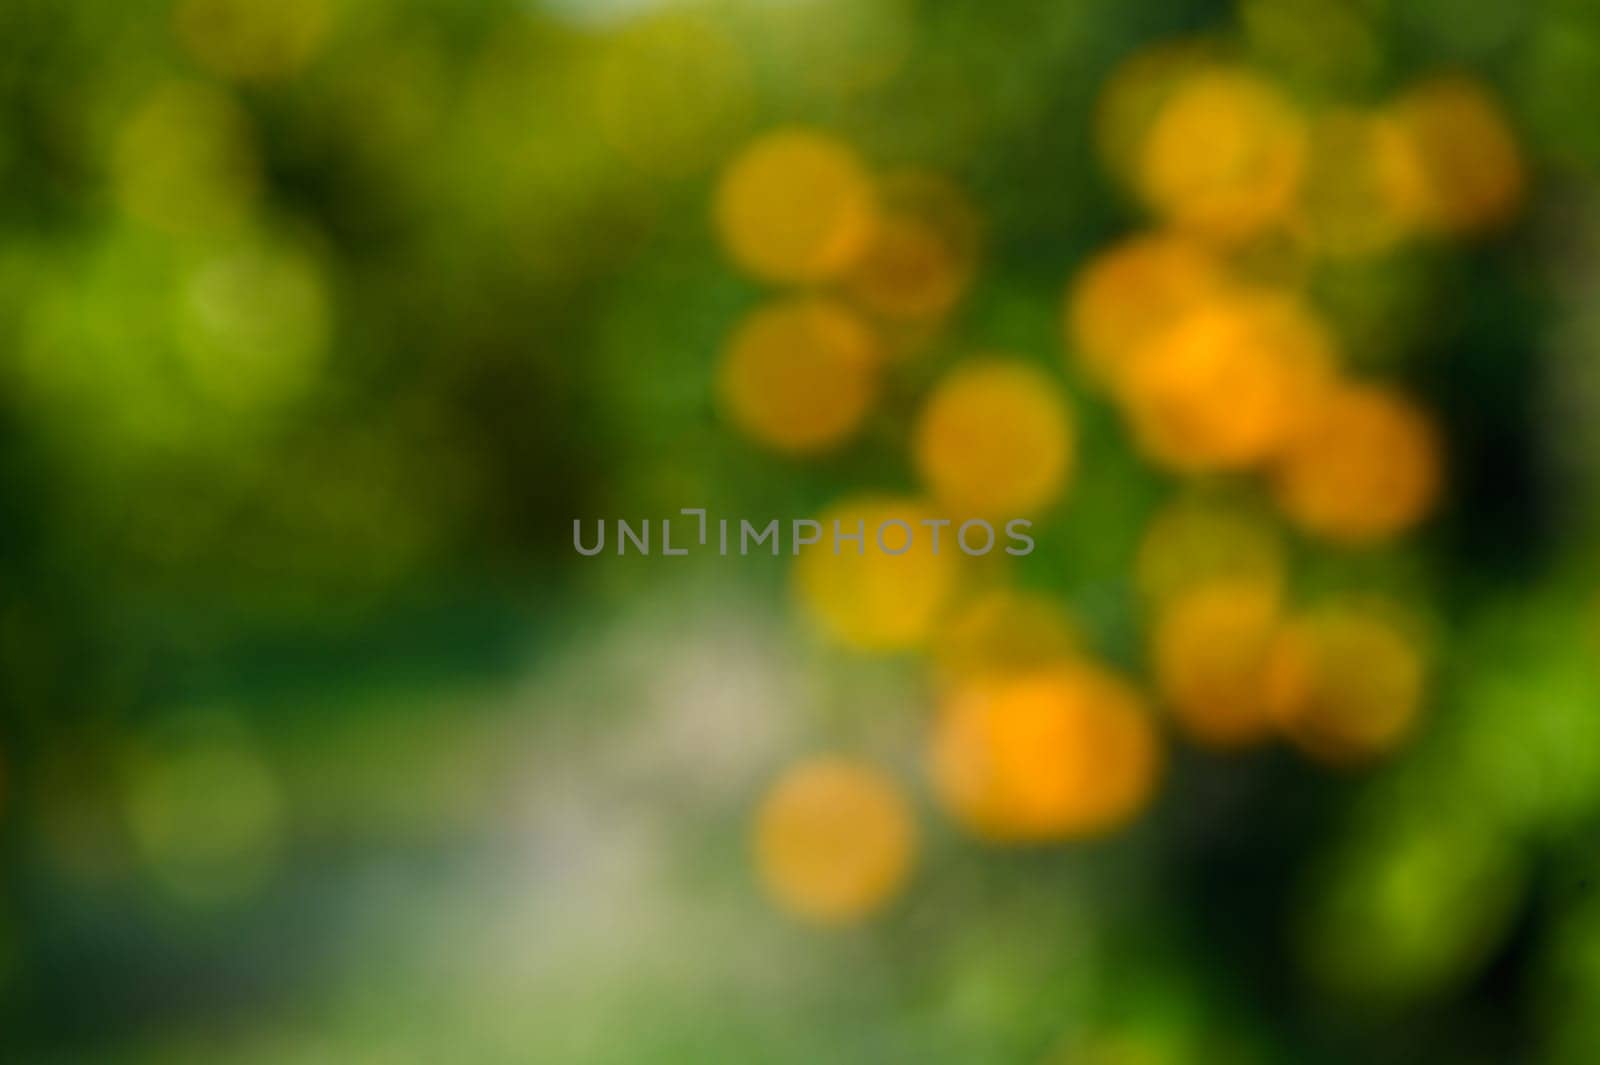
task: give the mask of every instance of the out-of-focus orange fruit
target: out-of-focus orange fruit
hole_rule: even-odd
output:
[[[1440,445],[1432,420],[1410,402],[1386,389],[1368,385],[1345,385],[1324,391],[1283,451],[1273,470],[1274,495],[1286,517],[1306,531],[1338,543],[1366,545],[1392,536],[1420,522],[1435,507],[1442,483]]]
[[[1418,225],[1417,208],[1423,190],[1423,172],[1413,142],[1399,122],[1388,116],[1340,109],[1319,117],[1311,128],[1309,164],[1298,207],[1315,251],[1334,258],[1351,258],[1381,253],[1395,246]]]
[[[1245,70],[1217,68],[1190,77],[1168,97],[1150,130],[1141,152],[1140,187],[1145,200],[1159,215],[1186,229],[1222,241],[1236,241],[1283,220],[1288,214],[1304,170],[1307,138],[1304,121],[1290,102],[1267,81]]]
[[[844,280],[847,292],[861,308],[888,319],[915,323],[939,319],[952,310],[969,286],[976,266],[980,228],[976,212],[956,185],[936,175],[904,170],[884,177],[878,184],[879,219],[866,249]]]
[[[1267,460],[1282,446],[1330,375],[1335,356],[1329,335],[1305,307],[1286,295],[1263,292],[1240,294],[1197,310],[1152,341],[1128,367],[1121,396],[1140,449],[1151,459],[1176,471],[1197,472],[1248,468]]]
[[[954,690],[943,702],[931,743],[930,769],[936,793],[951,815],[974,833],[994,841],[1035,842],[1098,835],[1123,827],[1148,805],[1156,789],[1163,761],[1158,735],[1142,699],[1125,682],[1099,667],[1081,661],[1034,674],[978,680]]]
[[[1369,761],[1398,747],[1413,730],[1422,706],[1425,676],[1424,659],[1415,641],[1383,611],[1346,604],[1322,609],[1286,623],[1274,641],[1267,673],[1267,704],[1279,728],[1308,755],[1330,765],[1349,765]]]
[[[883,354],[877,337],[854,313],[836,303],[817,297],[798,297],[757,308],[733,333],[719,370],[718,395],[726,414],[748,437],[779,451],[796,454],[816,453],[839,445],[859,427],[876,397]]]
[[[931,636],[956,587],[961,559],[953,525],[944,524],[936,551],[932,540],[936,530],[925,523],[939,517],[923,503],[887,497],[856,497],[834,505],[817,517],[822,527],[818,543],[801,548],[793,570],[795,594],[806,611],[830,638],[861,651],[895,651],[918,647]],[[836,528],[845,535],[863,534],[860,552],[854,542],[836,539]],[[912,537],[907,548],[907,529]]]
[[[775,283],[814,283],[839,278],[867,250],[876,219],[871,178],[855,152],[842,142],[817,132],[796,128],[770,133],[749,144],[726,168],[716,192],[714,214],[719,236],[733,261],[757,279]]]
[[[1065,320],[1068,346],[1091,381],[1114,388],[1128,361],[1156,336],[1196,308],[1218,299],[1228,285],[1223,263],[1200,245],[1177,234],[1135,235],[1097,256],[1079,273],[1068,290]]]
[[[1096,104],[1094,117],[1096,146],[1107,169],[1115,177],[1131,185],[1137,183],[1142,151],[1150,130],[1170,96],[1190,78],[1216,65],[1216,48],[1210,41],[1196,40],[1164,41],[1137,51],[1122,61],[1106,80]]]
[[[1396,104],[1395,113],[1419,160],[1422,177],[1418,210],[1424,226],[1445,233],[1475,233],[1503,225],[1515,215],[1524,196],[1525,174],[1517,142],[1498,104],[1479,85],[1462,77],[1436,79],[1413,88]]]
[[[978,515],[1009,518],[1032,513],[1058,500],[1072,472],[1075,449],[1073,423],[1063,395],[1049,376],[1025,363],[995,358],[958,368],[940,383],[922,412],[915,431],[914,453],[917,469],[933,496],[958,516]]]
[[[1262,509],[1224,496],[1194,493],[1168,504],[1154,517],[1141,539],[1135,563],[1136,582],[1141,593],[1158,604],[1177,597],[1190,590],[1207,584],[1242,582],[1280,592],[1285,584],[1287,564],[1281,534]]]
[[[1265,739],[1272,733],[1273,721],[1266,701],[1266,671],[1279,620],[1279,589],[1274,583],[1234,581],[1212,583],[1191,589],[1160,609],[1152,637],[1152,654],[1158,689],[1176,721],[1191,738],[1202,745],[1225,749],[1245,746]]]
[[[796,916],[823,923],[838,924],[858,920],[880,909],[902,889],[912,869],[917,846],[914,817],[900,789],[889,777],[869,766],[844,757],[819,757],[791,768],[768,792],[757,813],[754,832],[754,857],[761,878],[774,903]]]

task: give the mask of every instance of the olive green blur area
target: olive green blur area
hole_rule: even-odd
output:
[[[1093,1065],[1587,1065],[1600,1060],[1600,13],[1593,0],[682,0],[0,0],[0,1061],[31,1065],[688,1065],[706,1062]],[[794,558],[790,521],[986,515],[1001,533],[994,552]],[[777,520],[782,551],[717,552],[716,521]],[[651,552],[619,550],[618,519],[653,532]],[[1032,552],[1005,555],[1010,517],[1031,519]]]

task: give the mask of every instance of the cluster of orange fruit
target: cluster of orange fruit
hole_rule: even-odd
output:
[[[1428,413],[1392,384],[1349,374],[1335,333],[1299,283],[1325,261],[1347,264],[1391,252],[1409,240],[1475,236],[1505,224],[1519,207],[1525,180],[1514,137],[1492,98],[1473,82],[1451,77],[1423,81],[1383,106],[1305,112],[1265,76],[1199,45],[1178,44],[1139,53],[1115,73],[1100,103],[1100,146],[1110,168],[1158,222],[1157,229],[1125,239],[1090,262],[1069,285],[1064,316],[1067,345],[1085,378],[1118,406],[1143,456],[1179,476],[1241,475],[1260,479],[1281,517],[1303,534],[1338,547],[1365,548],[1390,542],[1423,520],[1438,505],[1443,479],[1440,435]],[[1237,748],[1282,733],[1318,760],[1339,764],[1363,761],[1393,748],[1409,731],[1421,703],[1425,671],[1417,632],[1392,604],[1354,599],[1295,614],[1286,608],[1283,551],[1275,525],[1260,512],[1215,500],[1179,506],[1152,526],[1140,562],[1152,608],[1151,663],[1164,702],[1181,729],[1203,745]],[[1195,559],[1191,581],[1162,556]],[[1271,248],[1278,263],[1267,280],[1255,264]]]
[[[1392,387],[1342,376],[1336,337],[1295,285],[1251,278],[1251,254],[1268,243],[1297,265],[1280,273],[1304,274],[1320,259],[1344,260],[1386,252],[1416,234],[1471,234],[1504,223],[1520,202],[1523,177],[1513,138],[1491,99],[1470,82],[1448,79],[1424,82],[1384,109],[1304,115],[1264,77],[1187,50],[1167,48],[1136,57],[1114,79],[1101,106],[1102,144],[1109,161],[1164,228],[1130,238],[1091,262],[1069,290],[1067,340],[1084,373],[1120,405],[1145,456],[1181,474],[1263,470],[1284,516],[1311,535],[1355,546],[1382,541],[1414,525],[1433,506],[1439,490],[1439,445],[1428,417]]]
[[[1425,657],[1416,627],[1393,605],[1357,597],[1291,611],[1284,535],[1271,509],[1304,535],[1343,549],[1392,541],[1429,515],[1442,492],[1441,440],[1428,413],[1394,387],[1345,372],[1336,335],[1296,280],[1321,260],[1378,255],[1416,236],[1477,233],[1505,222],[1519,205],[1523,179],[1514,139],[1487,94],[1463,80],[1429,81],[1382,109],[1307,114],[1262,74],[1185,45],[1137,55],[1111,79],[1100,113],[1106,159],[1161,224],[1095,257],[1069,285],[1065,318],[1069,363],[1120,410],[1143,457],[1193,484],[1150,525],[1139,550],[1137,581],[1150,609],[1149,660],[1159,698],[1175,725],[1197,743],[1231,750],[1282,735],[1318,761],[1354,765],[1393,749],[1411,730],[1425,695]],[[1130,822],[1153,798],[1165,763],[1158,722],[1136,686],[1093,657],[1062,605],[921,538],[900,555],[810,547],[794,561],[795,597],[824,633],[856,651],[931,651],[940,701],[925,759],[934,795],[957,823],[988,841],[1039,842],[1103,835]],[[719,367],[718,398],[727,418],[753,441],[789,456],[838,448],[863,424],[892,360],[931,334],[960,300],[975,267],[977,226],[964,198],[943,178],[901,174],[875,179],[853,150],[822,133],[792,128],[755,140],[725,170],[715,196],[714,223],[731,261],[759,281],[790,287],[734,330]],[[824,526],[1039,515],[1063,497],[1078,460],[1074,419],[1062,385],[1036,364],[988,354],[951,369],[927,398],[907,441],[923,496],[854,495],[818,516]],[[772,789],[756,817],[756,861],[774,898],[788,910],[825,922],[852,919],[881,906],[910,873],[916,821],[894,780],[866,763],[830,756],[797,766]],[[1263,246],[1305,268],[1263,275],[1255,266]]]
[[[725,172],[713,208],[718,231],[733,262],[754,278],[789,290],[751,313],[733,334],[719,373],[719,398],[730,419],[751,439],[788,455],[816,454],[839,446],[857,431],[875,404],[886,363],[927,335],[958,302],[973,276],[978,242],[978,219],[959,189],[936,175],[912,170],[873,175],[849,146],[818,132],[796,128],[767,134],[746,148]]]

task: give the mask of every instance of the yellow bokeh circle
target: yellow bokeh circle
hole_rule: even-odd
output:
[[[1273,720],[1266,698],[1266,673],[1279,622],[1279,589],[1273,582],[1221,581],[1193,588],[1161,608],[1153,631],[1151,651],[1158,690],[1177,724],[1198,744],[1223,749],[1239,748],[1267,739],[1273,732]]]
[[[1287,217],[1305,167],[1306,125],[1297,110],[1271,83],[1245,70],[1217,68],[1190,77],[1170,94],[1150,128],[1141,150],[1139,184],[1146,203],[1161,216],[1193,232],[1224,241],[1243,239]]]
[[[1287,561],[1281,534],[1262,508],[1220,494],[1191,494],[1168,504],[1154,517],[1141,538],[1135,562],[1135,580],[1141,593],[1158,604],[1206,584],[1242,582],[1281,591],[1286,581]]]
[[[1121,395],[1138,445],[1148,458],[1182,473],[1248,468],[1269,459],[1284,443],[1330,375],[1335,360],[1329,335],[1308,309],[1288,295],[1262,291],[1232,296],[1192,313],[1150,343],[1128,367]]]
[[[875,400],[883,355],[880,342],[868,325],[846,307],[821,297],[797,297],[772,303],[753,311],[736,329],[729,340],[718,372],[717,393],[723,411],[746,436],[772,449],[793,454],[817,453],[842,444],[859,426]]]
[[[714,215],[717,231],[732,260],[756,279],[774,283],[816,283],[838,278],[864,253],[875,229],[875,200],[870,174],[853,149],[839,140],[809,129],[791,128],[766,134],[749,145],[726,167],[715,194]]]
[[[1217,47],[1209,41],[1197,39],[1160,42],[1135,52],[1118,64],[1106,81],[1097,100],[1094,113],[1095,143],[1103,163],[1113,176],[1130,184],[1137,183],[1142,151],[1150,130],[1172,94],[1191,78],[1215,66]]]
[[[1343,259],[1378,254],[1393,248],[1419,224],[1418,207],[1423,195],[1423,170],[1413,142],[1399,122],[1387,115],[1339,109],[1319,117],[1311,127],[1309,164],[1298,207],[1311,246],[1322,255]]]
[[[201,83],[171,82],[158,88],[140,102],[117,134],[112,162],[112,179],[119,204],[131,215],[164,230],[188,235],[227,228],[245,220],[261,192],[261,165],[254,131],[247,113],[230,94]]]
[[[918,171],[903,171],[885,176],[878,184],[879,218],[867,247],[845,278],[848,294],[861,308],[888,319],[916,323],[936,320],[951,312],[968,288],[976,267],[980,226],[977,214],[960,189],[946,179]]]
[[[944,520],[921,502],[889,497],[856,497],[836,504],[819,515],[820,542],[801,548],[793,572],[794,590],[803,608],[825,634],[845,646],[866,651],[894,651],[914,648],[928,641],[957,587],[961,557],[954,525],[948,521],[940,528],[925,523]],[[879,527],[886,527],[891,548],[900,554],[883,551],[877,541]],[[901,550],[906,538],[904,530],[890,522],[902,522],[912,533],[909,546]],[[861,533],[861,543],[839,539]]]
[[[1124,826],[1142,811],[1154,795],[1164,761],[1159,738],[1141,697],[1122,680],[1095,665],[1082,661],[1027,675],[983,679],[955,690],[943,701],[928,754],[930,771],[937,797],[956,820],[981,837],[1004,842],[1037,842],[1099,835]]]
[[[1267,703],[1278,727],[1309,756],[1332,766],[1359,764],[1395,749],[1410,735],[1421,712],[1425,686],[1425,662],[1417,641],[1387,610],[1341,603],[1287,622],[1275,639],[1267,672]]]
[[[827,756],[806,761],[788,770],[769,790],[756,813],[753,845],[755,862],[763,884],[774,903],[797,917],[826,924],[838,924],[860,919],[881,908],[902,889],[912,869],[916,850],[916,829],[911,809],[895,781],[873,767],[844,757]]]
[[[648,173],[674,177],[696,172],[733,141],[751,117],[754,103],[753,75],[746,55],[730,35],[709,19],[680,12],[667,12],[638,20],[606,40],[597,61],[593,83],[593,105],[599,131],[608,146],[630,164]]]
[[[1158,233],[1132,237],[1099,254],[1079,273],[1068,290],[1065,320],[1068,347],[1090,381],[1115,388],[1127,363],[1153,339],[1190,312],[1219,298],[1229,284],[1223,264],[1203,246],[1178,234]]]
[[[1419,214],[1424,225],[1443,233],[1474,233],[1503,225],[1516,215],[1524,195],[1526,179],[1517,140],[1498,104],[1477,84],[1461,77],[1435,79],[1411,89],[1395,106],[1398,122],[1409,138],[1421,168]]]
[[[1386,539],[1415,525],[1431,512],[1440,496],[1442,475],[1439,437],[1432,420],[1411,402],[1379,386],[1351,384],[1325,391],[1319,398],[1282,453],[1273,471],[1274,496],[1287,518],[1308,532],[1336,542],[1361,546]]]
[[[1055,502],[1063,492],[1073,470],[1075,454],[1074,424],[1062,392],[1048,375],[1024,362],[996,358],[959,367],[942,381],[927,402],[915,428],[914,455],[918,473],[934,498],[958,514],[1009,518],[1031,514]]]

